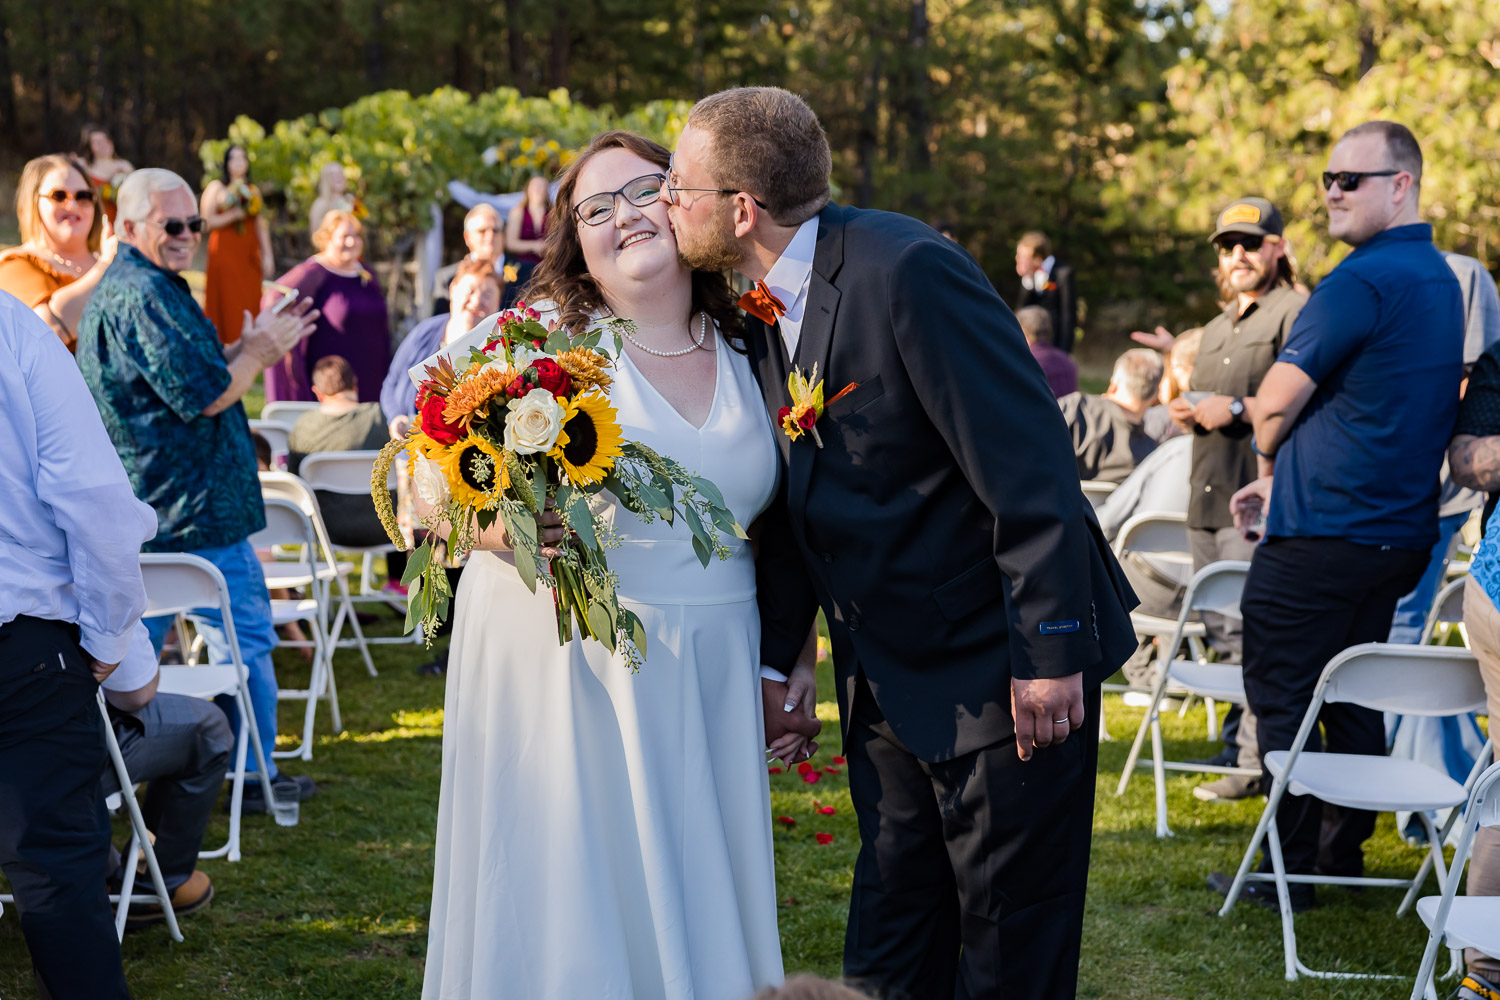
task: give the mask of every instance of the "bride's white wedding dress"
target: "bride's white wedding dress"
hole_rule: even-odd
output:
[[[700,566],[685,527],[643,522],[601,492],[621,544],[608,555],[623,601],[642,618],[648,633],[647,656],[637,675],[595,641],[558,646],[551,592],[526,590],[508,553],[478,552],[468,562],[458,589],[448,673],[434,888],[423,1000],[744,1000],[758,988],[782,981],[759,679],[759,627],[751,552],[744,542],[728,538],[732,558]],[[711,411],[700,429],[681,416],[624,356],[617,361],[610,395],[626,437],[649,445],[716,483],[739,521],[747,527],[768,503],[777,482],[776,443],[750,364],[717,337],[717,387]]]

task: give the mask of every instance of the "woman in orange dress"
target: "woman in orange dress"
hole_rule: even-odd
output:
[[[77,154],[86,168],[88,179],[100,196],[105,217],[112,226],[116,216],[116,193],[124,177],[134,169],[130,162],[118,157],[111,137],[107,130],[98,125],[91,123],[83,126],[80,145]]]
[[[78,163],[62,155],[48,155],[31,160],[23,169],[16,193],[16,211],[23,244],[0,254],[0,289],[18,298],[52,328],[70,351],[75,349],[77,325],[97,283],[113,257],[116,242],[96,205],[96,194]]]
[[[262,290],[262,280],[272,275],[274,266],[268,226],[261,212],[262,202],[259,192],[250,182],[248,154],[242,146],[231,145],[225,155],[222,178],[211,181],[202,195],[200,213],[209,232],[207,255],[205,313],[217,328],[221,341],[227,345],[239,339],[248,314],[251,319],[258,313]]]

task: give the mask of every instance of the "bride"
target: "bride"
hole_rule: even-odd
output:
[[[621,544],[608,554],[621,596],[649,630],[645,662],[637,675],[595,641],[558,646],[551,591],[529,592],[519,577],[499,524],[481,536],[458,589],[448,673],[434,888],[423,999],[739,1000],[782,979],[761,697],[755,578],[751,547],[730,538],[731,558],[701,567],[683,526],[642,522],[603,492],[597,497]],[[738,317],[724,275],[690,271],[680,262],[661,192],[669,151],[630,132],[608,132],[597,137],[560,180],[557,219],[529,292],[546,298],[547,314],[577,332],[612,314],[636,324],[614,364],[609,396],[627,438],[647,444],[717,484],[740,523],[750,525],[776,494],[778,449],[747,358],[737,347]],[[809,718],[814,708],[812,636],[787,694]],[[803,739],[790,733],[771,748],[789,760],[805,755]],[[493,325],[488,321],[445,350],[462,354]],[[542,520],[544,542],[562,537],[554,515]]]

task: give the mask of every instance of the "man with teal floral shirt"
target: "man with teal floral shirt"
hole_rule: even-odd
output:
[[[270,748],[276,733],[277,686],[270,655],[277,642],[264,577],[248,536],[265,526],[254,448],[241,398],[261,373],[311,332],[317,314],[305,303],[277,314],[268,311],[252,322],[247,313],[241,338],[225,349],[179,273],[190,265],[201,239],[202,223],[192,191],[181,177],[167,170],[147,169],[133,172],[118,191],[120,250],[98,285],[79,325],[79,365],[137,496],[156,510],[159,530],[145,551],[194,553],[217,565],[228,583],[237,637],[249,677],[249,693],[258,728]],[[311,780],[281,775],[269,764],[275,795],[301,799],[313,793]],[[213,660],[228,661],[217,612],[201,610]],[[246,786],[246,810],[265,807],[259,784]]]

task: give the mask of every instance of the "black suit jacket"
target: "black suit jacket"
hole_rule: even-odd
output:
[[[1137,646],[1127,611],[1136,601],[1080,492],[1070,440],[1056,402],[1011,313],[973,259],[961,247],[907,216],[829,205],[820,214],[814,264],[795,365],[819,372],[828,398],[852,381],[859,386],[829,406],[818,426],[822,449],[807,435],[793,443],[777,428],[784,469],[780,496],[763,520],[757,569],[764,664],[789,670],[821,604],[831,629],[841,714],[846,726],[858,668],[898,737],[924,761],[946,760],[1012,736],[1009,679],[1084,675],[1086,688],[1101,683]],[[787,404],[788,361],[779,331],[750,318],[749,349],[771,415]]]
[[[1016,310],[1031,305],[1040,305],[1048,311],[1052,319],[1054,345],[1070,354],[1074,345],[1077,322],[1077,296],[1072,267],[1056,261],[1049,277],[1048,288],[1037,290],[1028,289],[1022,286],[1016,300]]]

